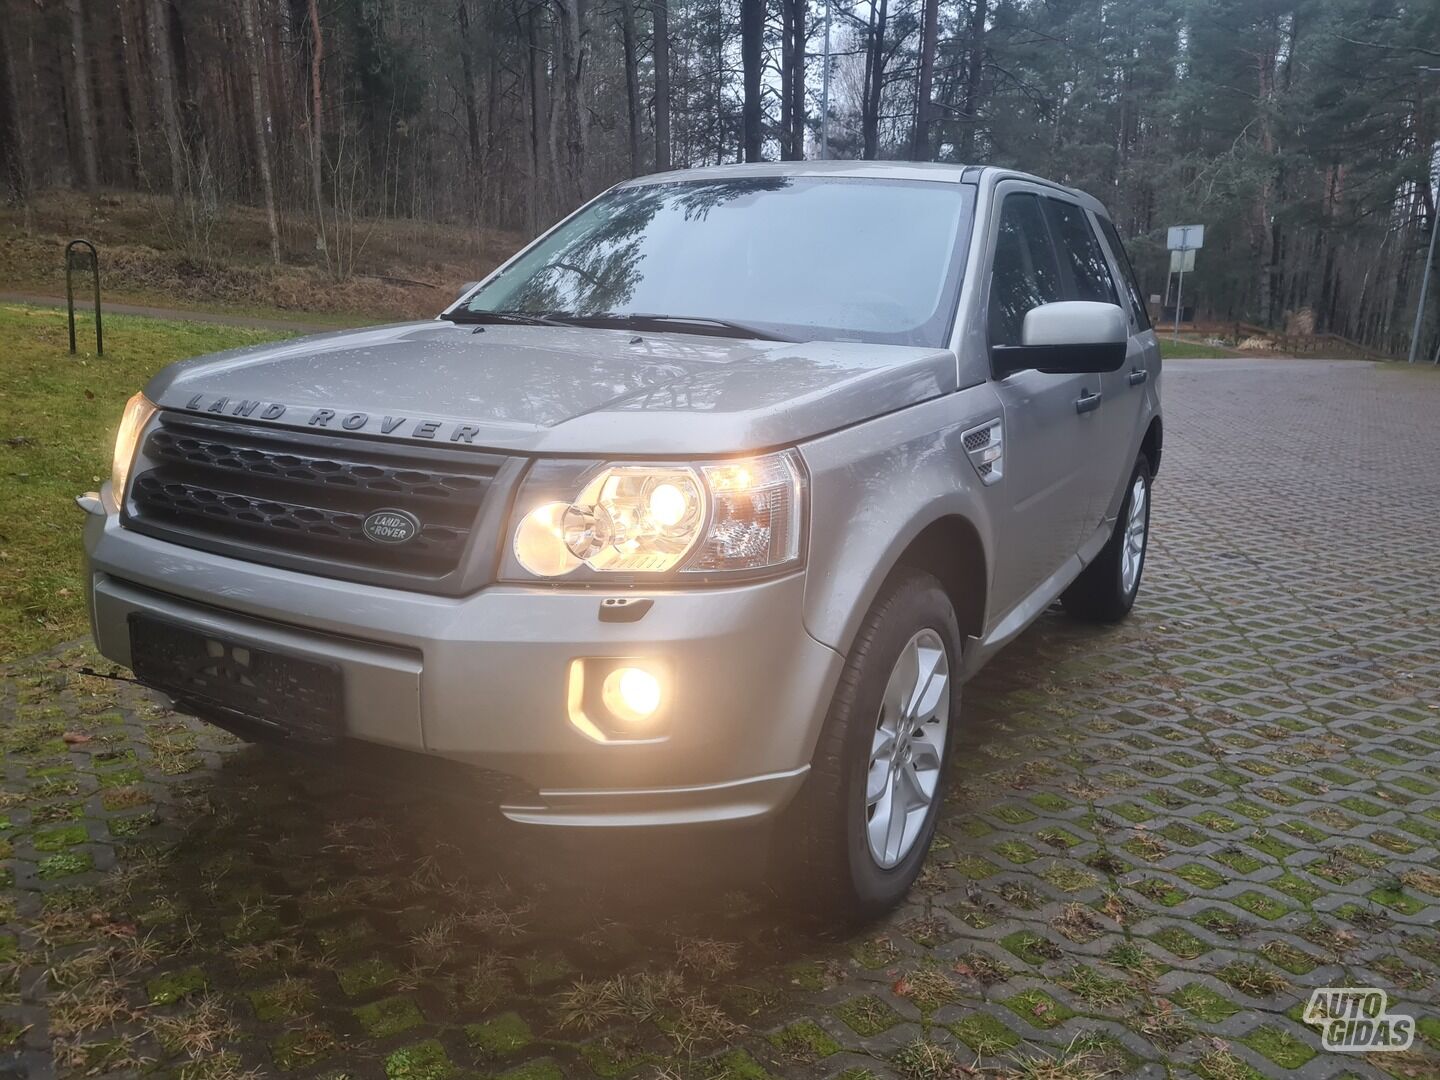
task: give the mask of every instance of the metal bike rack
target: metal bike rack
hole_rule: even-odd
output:
[[[88,259],[93,280],[96,345],[97,356],[103,356],[103,339],[98,252],[94,244],[87,240],[77,238],[68,243],[65,250],[65,262],[70,345],[71,355],[77,352],[75,320],[75,307],[73,274],[77,267],[82,267],[86,256],[79,249],[88,249]]]

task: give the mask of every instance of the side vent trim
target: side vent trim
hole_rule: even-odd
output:
[[[962,433],[962,443],[967,455],[981,480],[987,486],[998,482],[1003,476],[1004,461],[1003,444],[1003,422],[999,417]]]

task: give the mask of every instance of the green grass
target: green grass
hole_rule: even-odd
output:
[[[1178,341],[1163,332],[1157,331],[1161,350],[1162,359],[1217,358],[1232,357],[1238,355],[1233,350],[1182,339]]]
[[[0,304],[0,339],[4,345],[0,400],[0,501],[6,512],[0,522],[0,663],[85,634],[81,512],[73,505],[73,496],[99,487],[109,476],[113,439],[125,400],[173,360],[288,336],[283,334],[230,327],[119,316],[105,318],[105,356],[95,357],[93,328],[89,320],[77,320],[78,355],[71,357],[64,311]]]

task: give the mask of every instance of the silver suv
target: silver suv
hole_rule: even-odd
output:
[[[1096,199],[1037,178],[989,168],[874,163],[796,163],[694,170],[625,182],[582,207],[465,294],[438,319],[313,337],[176,363],[128,403],[106,489],[83,498],[93,631],[100,651],[190,711],[243,735],[323,748],[323,757],[448,758],[513,821],[554,826],[656,827],[772,820],[785,866],[816,895],[868,914],[897,902],[917,875],[935,826],[964,681],[1058,597],[1079,618],[1116,621],[1132,608],[1145,560],[1151,485],[1161,453],[1158,346],[1120,240]]]

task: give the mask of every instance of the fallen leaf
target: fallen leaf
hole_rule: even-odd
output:
[[[92,740],[92,737],[82,732],[74,731],[67,731],[62,736],[63,741],[67,744],[72,745],[79,745],[87,743]]]

